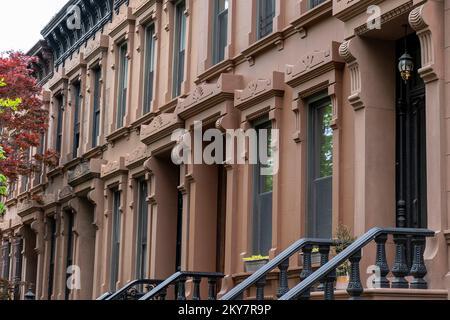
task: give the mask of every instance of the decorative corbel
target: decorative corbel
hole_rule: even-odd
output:
[[[428,24],[424,21],[424,9],[426,4],[424,4],[418,7],[417,7],[410,12],[409,19],[409,23],[411,27],[415,30],[420,42],[421,46],[421,60],[422,68],[418,70],[419,75],[421,76],[426,83],[437,80],[438,77],[434,69],[435,60],[434,53],[434,45],[432,39],[432,33],[430,29]]]
[[[339,52],[340,56],[344,59],[347,64],[350,73],[351,87],[351,94],[348,99],[352,106],[354,107],[355,111],[364,108],[364,104],[361,97],[362,88],[361,81],[361,76],[359,64],[350,49],[352,40],[347,40],[340,45]]]

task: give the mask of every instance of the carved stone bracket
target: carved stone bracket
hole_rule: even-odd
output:
[[[348,99],[352,106],[357,110],[364,108],[364,104],[361,97],[362,89],[361,75],[359,63],[351,51],[351,46],[352,40],[349,40],[342,43],[339,49],[339,54],[345,61],[349,70],[350,75],[351,89],[351,94]]]
[[[409,23],[412,28],[416,31],[418,37],[421,44],[421,58],[422,68],[418,71],[419,73],[426,83],[439,79],[435,69],[435,52],[434,45],[432,37],[432,32],[428,23],[424,19],[426,4],[424,4],[418,7],[417,7],[410,12],[409,19]]]

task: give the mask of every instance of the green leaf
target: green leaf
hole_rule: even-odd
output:
[[[5,204],[0,202],[0,216],[3,216],[6,212],[6,206],[4,205]]]

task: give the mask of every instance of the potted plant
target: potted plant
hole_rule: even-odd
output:
[[[352,244],[356,239],[352,235],[351,231],[348,227],[344,225],[340,225],[337,230],[336,235],[336,243],[335,250],[336,256],[342,252]],[[350,269],[350,265],[349,261],[347,261],[337,268],[336,290],[346,290],[348,286],[349,281]]]
[[[267,256],[253,256],[251,257],[245,258],[243,259],[245,264],[245,272],[249,273],[253,273],[257,271],[269,262],[269,257]]]

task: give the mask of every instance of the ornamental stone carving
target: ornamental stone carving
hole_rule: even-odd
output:
[[[68,172],[68,183],[73,187],[87,181],[100,177],[101,166],[105,161],[98,159],[92,159],[87,162],[83,162],[76,166],[75,169]]]
[[[165,113],[167,114],[162,114],[156,117],[150,124],[146,126],[142,126],[141,131],[140,137],[142,142],[148,145],[170,134],[175,130],[182,127],[183,123],[176,113]]]
[[[125,166],[129,168],[137,166],[143,162],[143,161],[149,157],[150,153],[147,147],[145,146],[138,146],[125,160]]]
[[[89,42],[87,46],[84,51],[86,51],[84,55],[86,59],[88,59],[95,54],[101,51],[107,51],[107,50],[109,46],[109,37],[105,35],[101,35],[100,37],[100,41],[93,41]]]
[[[186,119],[197,114],[211,106],[216,105],[226,100],[233,100],[235,90],[242,88],[243,77],[229,74],[222,74],[216,83],[203,83],[197,86],[191,94],[184,99],[180,99],[175,113],[182,119]]]
[[[274,96],[282,96],[284,93],[284,74],[279,72],[273,72],[271,77],[268,79],[257,79],[248,83],[248,85],[242,90],[235,90],[235,99],[234,103],[236,108],[241,110],[245,109],[250,106],[270,98]]]
[[[101,168],[101,178],[103,179],[107,179],[111,177],[119,175],[128,171],[125,164],[125,158],[120,156],[119,160],[115,161],[111,161],[106,164],[103,164]]]
[[[58,194],[58,201],[61,202],[68,200],[73,197],[74,197],[74,192],[72,187],[70,186],[66,186],[60,190]]]
[[[295,87],[319,76],[331,70],[339,68],[343,64],[343,60],[339,53],[339,43],[333,42],[329,48],[322,50],[316,50],[300,58],[299,62],[295,65],[286,65],[286,71],[285,80],[291,87]]]

